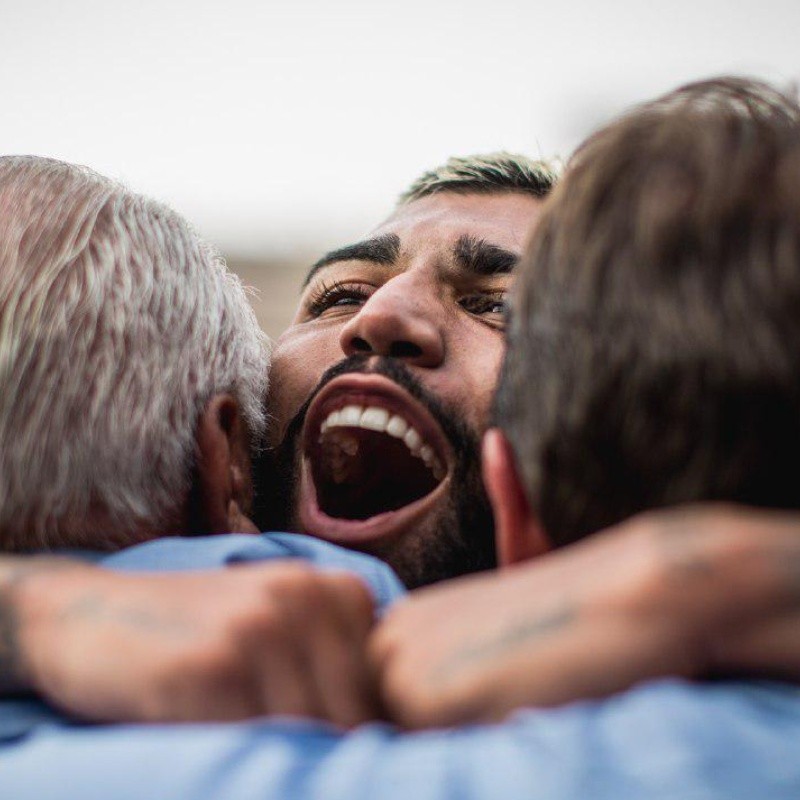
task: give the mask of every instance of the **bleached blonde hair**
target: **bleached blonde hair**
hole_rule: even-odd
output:
[[[547,197],[559,178],[560,164],[557,160],[535,160],[519,154],[499,151],[494,153],[480,154],[463,157],[452,157],[443,164],[422,174],[398,198],[397,206],[401,206],[440,192],[491,194],[510,192],[519,192],[539,198]]]
[[[138,530],[163,528],[165,534],[187,508],[193,468],[196,428],[200,414],[214,393],[229,392],[237,398],[253,437],[263,434],[269,348],[240,283],[213,248],[201,240],[179,214],[87,169],[35,156],[0,157],[0,537],[2,549],[38,549],[67,546],[118,547],[136,539]]]

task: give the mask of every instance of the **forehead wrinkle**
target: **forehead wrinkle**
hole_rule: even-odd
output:
[[[355,260],[366,261],[381,265],[390,266],[396,262],[400,253],[400,237],[396,234],[385,234],[380,236],[373,237],[329,252],[316,262],[311,268],[303,284],[303,289],[307,286],[311,279],[319,270],[338,262]]]

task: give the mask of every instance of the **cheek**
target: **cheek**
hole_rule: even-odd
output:
[[[464,378],[463,382],[465,395],[463,408],[468,409],[471,421],[477,430],[484,430],[488,424],[490,410],[505,350],[505,338],[495,331],[487,331],[485,336],[481,333],[471,338],[462,340],[465,344],[460,353],[461,367],[460,372]]]
[[[338,334],[331,331],[308,331],[290,327],[278,340],[273,349],[268,400],[268,411],[271,421],[269,436],[269,443],[272,447],[282,440],[285,430],[300,407],[316,386],[325,370],[343,357],[338,348]]]

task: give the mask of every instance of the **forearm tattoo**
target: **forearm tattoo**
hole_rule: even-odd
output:
[[[437,684],[449,681],[457,673],[476,664],[501,657],[521,647],[527,647],[533,642],[561,630],[571,624],[577,616],[577,610],[568,604],[555,607],[549,612],[531,619],[520,621],[506,628],[495,636],[460,648],[428,676],[430,683]]]
[[[111,623],[121,631],[130,630],[139,634],[144,633],[169,637],[173,639],[194,637],[202,634],[203,626],[188,618],[176,618],[163,610],[140,606],[95,592],[89,591],[77,597],[63,608],[57,617],[60,622],[78,621],[92,623]]]

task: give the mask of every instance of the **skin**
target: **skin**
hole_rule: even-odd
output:
[[[484,430],[504,347],[502,306],[512,278],[510,274],[475,275],[453,255],[461,237],[470,236],[518,257],[542,206],[540,199],[518,192],[487,195],[444,192],[403,205],[366,237],[366,241],[393,235],[399,237],[399,251],[387,264],[366,257],[337,259],[312,272],[293,321],[274,348],[271,391],[268,402],[274,419],[270,445],[278,446],[299,409],[311,397],[325,371],[347,357],[361,353],[389,356],[404,363],[425,390],[459,415],[476,440]],[[302,473],[294,506],[301,509],[289,522],[290,528],[377,555],[403,573],[412,553],[422,553],[436,535],[451,489],[452,467],[449,463],[448,478],[418,513],[402,515],[377,530],[320,523],[302,509],[311,477]],[[319,299],[326,287],[342,284],[333,297]]]
[[[14,689],[32,688],[73,713],[97,719],[222,719],[272,713],[292,713],[323,717],[346,727],[375,714],[373,683],[365,676],[365,639],[372,620],[371,604],[347,600],[364,592],[358,579],[344,575],[333,582],[290,564],[199,575],[194,579],[114,575],[98,568],[39,561],[36,570],[24,569],[19,559],[0,559],[0,632],[0,672]],[[402,245],[397,261],[388,266],[358,260],[331,264],[318,271],[304,291],[297,317],[276,348],[271,402],[280,432],[327,368],[354,351],[358,337],[377,353],[387,355],[398,340],[416,346],[419,353],[403,359],[429,391],[464,409],[468,426],[482,430],[502,352],[501,304],[511,276],[468,276],[454,264],[453,247],[465,233],[517,255],[521,251],[530,222],[539,211],[539,201],[526,195],[462,196],[451,194],[406,205],[372,234],[398,234]],[[240,417],[232,397],[212,400],[198,428],[202,533],[255,530],[246,514],[250,492]],[[307,303],[321,281],[356,281],[359,291],[312,320]],[[171,634],[188,619],[186,609],[197,609],[212,602],[204,627],[177,637]],[[290,614],[278,597],[303,594],[307,601],[293,603]],[[318,626],[332,614],[339,621],[322,636]],[[261,631],[261,646],[242,646],[254,630]],[[80,653],[106,651],[105,659],[84,660]],[[220,684],[228,688],[218,701],[208,702]],[[484,302],[477,311],[472,303],[475,298]]]
[[[559,702],[613,692],[658,671],[695,676],[707,668],[764,670],[797,665],[796,586],[796,519],[714,509],[685,512],[680,523],[690,536],[652,538],[669,520],[664,513],[639,518],[589,544],[491,575],[478,576],[413,595],[374,630],[370,603],[356,577],[320,575],[288,563],[183,576],[117,575],[98,568],[40,561],[21,572],[19,559],[0,559],[0,677],[12,677],[11,688],[34,688],[56,704],[83,716],[119,721],[228,719],[270,713],[307,714],[350,725],[378,713],[367,674],[376,674],[392,717],[410,727],[499,718],[518,705]],[[539,202],[522,194],[486,197],[446,195],[407,205],[374,232],[401,236],[401,254],[393,264],[338,263],[316,273],[317,281],[345,269],[360,288],[313,321],[308,314],[308,286],[295,322],[277,346],[272,401],[277,439],[327,367],[358,349],[401,357],[427,389],[461,409],[472,428],[483,429],[503,345],[495,308],[465,308],[464,301],[482,290],[503,291],[508,275],[477,285],[453,267],[452,246],[466,232],[518,253]],[[214,400],[198,429],[205,533],[245,530],[248,491],[232,398]],[[497,504],[500,561],[509,565],[543,553],[541,530],[528,514],[501,446],[489,449],[487,483]],[[430,536],[437,509],[430,509],[421,532]],[[385,542],[367,541],[362,547],[379,553]],[[369,636],[372,670],[362,662]],[[395,541],[408,544],[409,531],[400,528]],[[713,660],[697,642],[713,642]],[[726,592],[731,580],[743,591]]]
[[[318,571],[292,560],[179,575],[124,575],[74,561],[43,557],[0,557],[0,691],[34,691],[62,709],[93,720],[181,721],[238,719],[269,713],[319,717],[346,728],[372,718],[380,712],[364,652],[375,614],[370,594],[359,578],[350,574]],[[211,398],[198,424],[196,443],[201,503],[185,524],[189,534],[257,531],[244,512],[251,500],[245,429],[235,399],[228,395]]]
[[[376,717],[378,708],[364,653],[373,622],[373,601],[365,585],[351,574],[317,571],[295,560],[176,575],[124,575],[74,563],[53,563],[51,559],[17,577],[7,592],[17,608],[16,665],[27,686],[68,712],[95,720],[182,721],[229,720],[267,714],[287,714],[317,717],[346,728]]]
[[[393,719],[410,729],[500,720],[520,707],[561,705],[577,698],[606,697],[642,681],[665,676],[704,678],[710,675],[758,675],[796,681],[800,672],[797,650],[800,544],[797,515],[722,505],[691,506],[643,514],[571,546],[542,556],[543,530],[525,500],[510,449],[499,431],[490,431],[484,446],[484,474],[497,516],[501,570],[463,578],[416,592],[392,608],[370,641],[371,656],[380,677],[382,698]]]

